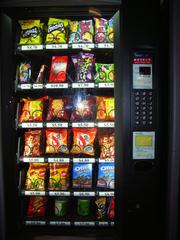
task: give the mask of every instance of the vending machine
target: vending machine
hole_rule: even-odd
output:
[[[38,236],[82,236],[94,239],[125,239],[128,232],[134,231],[139,223],[148,228],[151,221],[154,232],[160,219],[160,200],[161,152],[162,145],[161,138],[161,118],[163,98],[160,93],[160,70],[159,29],[159,19],[160,5],[152,0],[151,7],[140,1],[135,4],[130,1],[68,1],[47,1],[5,1],[1,3],[1,129],[1,161],[3,176],[2,186],[3,196],[2,203],[5,207],[3,218],[5,239],[38,239]]]

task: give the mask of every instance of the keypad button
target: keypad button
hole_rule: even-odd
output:
[[[154,118],[151,116],[150,115],[148,119],[151,120]]]
[[[149,111],[149,115],[152,115],[152,111]]]
[[[141,113],[144,115],[146,115],[146,112],[144,111]]]
[[[136,103],[135,101],[135,105],[139,106],[137,105],[141,104],[137,101]]]
[[[151,96],[147,99],[150,101],[152,101],[152,97]]]
[[[148,124],[151,125],[152,125],[152,121],[149,121]]]
[[[140,116],[135,116],[135,120],[139,120]]]
[[[150,90],[149,95],[150,96],[154,95],[153,94]]]
[[[152,102],[151,101],[147,104],[150,106],[152,106]]]
[[[145,96],[146,96],[146,92],[142,92],[142,95]]]
[[[146,120],[146,116],[143,116],[142,119],[145,120]]]
[[[135,114],[138,115],[141,113],[138,111],[136,111]]]
[[[141,123],[138,121],[135,122],[137,126],[138,125]]]
[[[136,110],[139,110],[141,108],[138,106],[136,106]]]
[[[152,110],[152,106],[149,106],[148,109],[151,110]]]
[[[142,105],[146,105],[147,104],[145,100],[144,102],[143,100]]]
[[[146,121],[142,121],[142,124],[145,125],[146,125],[147,122]]]
[[[137,101],[141,98],[138,96],[134,98],[136,99],[135,100]]]
[[[142,97],[142,100],[145,101],[146,99],[146,97]]]
[[[143,105],[142,110],[146,110],[146,106],[144,106]]]
[[[141,94],[139,92],[135,92],[134,94],[135,96],[139,96]]]

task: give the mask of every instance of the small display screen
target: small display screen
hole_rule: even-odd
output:
[[[142,75],[151,75],[151,67],[147,66],[149,67],[141,66],[143,67],[139,67],[139,74]]]

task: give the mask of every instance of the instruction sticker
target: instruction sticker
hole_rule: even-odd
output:
[[[133,159],[154,159],[155,157],[155,132],[133,132]]]

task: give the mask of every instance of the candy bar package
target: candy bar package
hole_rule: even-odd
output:
[[[99,83],[100,82],[113,82],[114,80],[114,64],[107,64],[95,63],[96,72],[95,81],[95,82]]]
[[[95,97],[89,97],[81,95],[78,95],[74,97],[73,102],[73,110],[71,116],[71,121],[88,120],[94,120],[95,116],[95,110],[94,108],[96,104],[96,100]]]
[[[18,73],[19,81],[21,84],[25,83],[29,83],[31,79],[31,63],[29,62],[23,62],[25,63],[21,63],[19,64]]]
[[[72,129],[73,133],[73,145],[71,151],[72,154],[84,154],[92,156],[94,156],[95,152],[94,151],[94,141],[96,136],[97,130],[96,128],[74,128]]]
[[[97,187],[103,188],[114,189],[114,163],[102,163],[98,165],[98,174]]]
[[[35,78],[35,83],[40,83],[40,84],[44,82],[47,76],[47,71],[48,67],[46,65],[42,64],[40,68],[36,79]]]
[[[109,20],[102,18],[94,18],[95,26],[95,43],[113,43],[114,39],[113,20],[112,18]]]
[[[70,31],[69,36],[69,43],[80,43],[81,37],[79,22],[80,21],[71,21],[70,19],[69,24],[69,33]]]
[[[42,29],[42,25],[40,21],[41,20],[19,20],[19,22],[21,29],[20,40],[19,44],[22,45],[29,45],[38,44],[42,44],[42,32],[41,27]]]
[[[46,153],[51,154],[63,153],[67,154],[69,153],[68,146],[68,130],[66,129],[47,129],[46,132]]]
[[[100,149],[100,159],[105,159],[109,158],[114,160],[115,156],[115,139],[114,132],[113,130],[105,129],[107,130],[103,129],[103,130],[100,129],[98,133],[98,138]]]
[[[44,101],[48,99],[48,97],[47,96],[35,100],[29,99],[22,99],[20,100],[24,102],[24,104],[19,118],[19,122],[30,122],[34,121],[41,122],[43,119],[43,107]]]
[[[80,54],[72,56],[71,58],[75,68],[75,82],[91,82],[93,79],[93,72],[94,58],[94,54],[88,53],[83,53],[81,52]]]
[[[46,120],[48,121],[61,120],[66,120],[66,122],[69,118],[68,109],[68,105],[69,99],[66,97],[62,97],[64,98],[52,99],[54,98],[49,98],[49,104],[47,116]]]
[[[49,78],[49,82],[65,82],[66,80],[67,66],[68,60],[68,56],[53,56],[52,58],[50,74]]]
[[[40,146],[41,142],[41,137],[42,131],[40,130],[29,130],[24,133],[24,141],[25,143],[23,156],[28,157],[36,157],[41,155],[41,150]]]
[[[51,163],[49,164],[50,168],[49,186],[48,189],[51,190],[67,190],[69,186],[69,174],[70,166],[69,164],[55,163]]]
[[[95,202],[96,206],[96,216],[98,220],[102,220],[106,218],[107,209],[106,204],[106,197],[97,197]]]
[[[46,40],[46,44],[60,43],[61,44],[67,43],[67,35],[68,21],[69,20],[65,19],[49,18],[47,30]]]
[[[27,212],[27,216],[31,218],[42,217],[44,217],[46,213],[47,203],[48,199],[47,197],[35,196],[31,196],[29,200],[29,203]]]
[[[92,164],[90,163],[85,163],[79,164],[81,163],[75,164],[74,162],[73,167],[73,183],[72,183],[74,188],[92,188]]]
[[[114,197],[111,197],[110,202],[108,208],[107,215],[110,220],[113,220],[115,215],[115,204]]]
[[[45,180],[47,164],[45,163],[30,163],[29,168],[27,172],[26,181],[25,186],[26,190],[35,191],[44,191],[45,189]]]
[[[97,114],[96,119],[99,120],[110,120],[110,121],[114,120],[115,116],[114,99],[114,97],[104,97],[96,96],[97,108]]]

